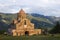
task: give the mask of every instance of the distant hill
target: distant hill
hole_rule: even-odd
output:
[[[57,22],[55,21],[60,21],[60,17],[50,16],[46,16],[35,13],[32,13],[32,16],[36,17],[45,18],[52,22],[53,23]]]
[[[34,13],[30,13],[32,14],[27,14],[27,18],[31,20],[31,22],[35,24],[35,28],[52,28],[57,20],[60,20],[60,17],[58,17],[46,16]],[[9,24],[15,19],[17,18],[17,14],[4,13],[0,13],[0,29],[3,30],[7,30],[5,29],[9,28]]]

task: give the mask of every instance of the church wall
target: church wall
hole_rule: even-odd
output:
[[[14,24],[16,28],[12,29],[12,35],[15,36],[19,36],[29,34],[27,35],[32,35],[37,34],[35,35],[41,34],[41,29],[36,29],[34,28],[34,24],[30,22],[30,20],[26,18],[26,15],[24,11],[22,10],[18,13],[17,18],[17,19],[13,21]]]

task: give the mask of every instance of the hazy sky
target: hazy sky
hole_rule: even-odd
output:
[[[37,13],[47,15],[56,16],[60,16],[60,0],[0,0],[0,12],[9,13],[14,13],[18,12],[21,8],[25,9],[23,10],[27,12],[25,13]]]

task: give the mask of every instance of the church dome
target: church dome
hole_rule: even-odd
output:
[[[19,12],[19,14],[25,14],[24,10],[22,8]]]

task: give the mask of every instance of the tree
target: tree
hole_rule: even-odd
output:
[[[48,28],[44,28],[43,30],[43,34],[46,35],[48,34]]]
[[[56,34],[60,33],[60,24],[57,20],[55,27],[50,31],[50,33],[55,34]]]
[[[0,34],[5,34],[3,33],[7,31],[3,30],[0,30]]]

